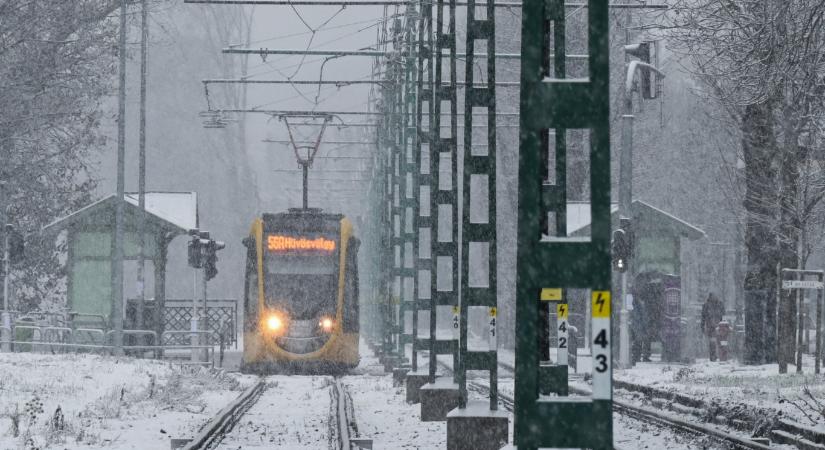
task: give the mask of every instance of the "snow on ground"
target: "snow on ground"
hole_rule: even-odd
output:
[[[221,443],[219,448],[224,450],[237,449],[265,449],[278,450],[323,449],[328,447],[329,431],[329,416],[331,400],[330,387],[333,383],[333,378],[328,376],[275,375],[266,378],[266,389],[258,400]]]
[[[678,433],[671,429],[646,422],[614,412],[613,417],[614,445],[620,450],[638,450],[645,449],[658,450],[662,449],[675,450],[683,449],[690,450],[727,449],[729,446],[723,446],[707,437],[701,437],[686,433]]]
[[[361,344],[361,362],[353,375],[346,376],[342,380],[349,390],[355,409],[355,419],[360,433],[359,437],[373,439],[373,449],[378,450],[412,449],[425,450],[446,449],[446,422],[421,422],[420,417],[420,404],[407,404],[405,400],[405,388],[393,386],[392,374],[385,375],[383,369],[367,347]]]
[[[722,362],[711,362],[707,360],[698,360],[695,364],[689,365],[658,363],[638,363],[633,368],[613,371],[615,379],[681,393],[700,398],[708,402],[731,402],[775,409],[801,424],[815,426],[825,430],[825,417],[803,403],[814,404],[814,400],[803,392],[807,388],[813,397],[821,402],[825,395],[825,375],[813,375],[813,360],[803,362],[804,374],[795,374],[795,365],[789,365],[788,374],[778,374],[778,364],[752,366],[740,364],[734,361]]]
[[[174,366],[167,362],[83,354],[52,355],[32,353],[1,353],[0,358],[0,449],[54,448],[65,449],[105,448],[110,449],[168,449],[170,437],[191,437],[213,414],[238,395],[252,380],[248,377],[230,375],[212,369]],[[17,437],[13,430],[17,422]]]

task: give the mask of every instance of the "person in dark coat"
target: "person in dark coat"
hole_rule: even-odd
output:
[[[701,326],[704,334],[708,337],[709,347],[709,356],[711,361],[716,361],[716,326],[722,321],[725,311],[725,307],[722,301],[714,294],[710,293],[702,308],[701,315]]]

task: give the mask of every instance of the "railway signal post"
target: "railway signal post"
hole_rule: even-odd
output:
[[[522,7],[522,38],[519,169],[519,194],[516,325],[519,330],[516,345],[514,431],[514,444],[518,449],[555,448],[612,448],[612,416],[610,300],[611,278],[610,240],[611,236],[610,205],[609,88],[608,4],[606,0],[588,0],[588,79],[565,80],[564,62],[565,48],[565,5],[563,0],[526,0]],[[539,397],[539,319],[537,306],[544,288],[585,289],[590,290],[593,363],[593,398]],[[566,147],[559,140],[570,128],[590,131],[590,183],[591,235],[587,238],[567,237],[566,230],[567,185],[565,178],[549,177],[545,155],[554,157],[557,172],[566,162]],[[555,130],[556,144],[552,152],[545,137]],[[557,220],[555,229],[545,226],[550,212]],[[551,53],[555,53],[554,73],[550,72]],[[549,45],[534,45],[539,42],[550,43],[551,36],[554,48],[552,52]]]

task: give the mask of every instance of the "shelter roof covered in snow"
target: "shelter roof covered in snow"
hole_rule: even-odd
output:
[[[654,228],[693,240],[700,239],[706,235],[703,230],[674,215],[640,200],[634,200],[631,205],[632,216],[635,224],[644,224],[644,228],[650,229]],[[589,235],[591,219],[590,212],[590,202],[572,202],[567,204],[567,236],[576,236]],[[618,225],[618,205],[614,204],[611,207],[611,217],[614,224]]]
[[[145,196],[147,225],[162,228],[174,234],[181,234],[198,227],[197,192],[147,192]],[[99,217],[113,216],[109,210],[115,208],[117,197],[113,194],[86,206],[50,224],[43,228],[43,233],[58,232],[72,225],[93,221]],[[125,193],[125,199],[126,229],[134,229],[134,224],[132,218],[137,218],[139,210],[138,193]]]

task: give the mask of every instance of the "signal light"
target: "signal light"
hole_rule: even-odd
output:
[[[630,256],[630,244],[628,236],[624,229],[618,229],[614,231],[612,236],[611,251],[613,266],[614,270],[618,272],[626,272],[628,265],[628,260]]]
[[[217,251],[224,249],[226,245],[224,242],[211,239],[208,231],[201,231],[194,229],[188,232],[192,236],[192,240],[188,243],[188,263],[190,267],[197,268],[204,268],[204,272],[206,280],[210,280],[216,276],[218,272],[216,264],[217,262]]]

